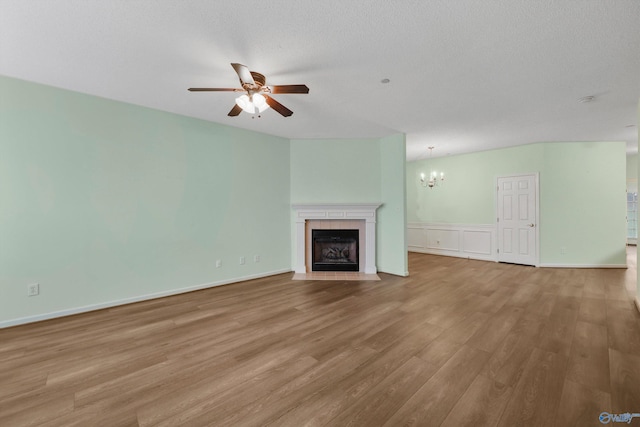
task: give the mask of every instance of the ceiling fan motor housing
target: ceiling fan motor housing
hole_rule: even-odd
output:
[[[256,88],[254,89],[258,89],[265,85],[266,81],[266,79],[264,75],[260,73],[254,71],[250,71],[251,74],[254,80]]]

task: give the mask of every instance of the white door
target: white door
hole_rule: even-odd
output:
[[[538,265],[538,238],[537,207],[538,197],[537,193],[538,181],[537,174],[516,176],[500,177],[497,180],[498,261],[512,263],[528,265]]]

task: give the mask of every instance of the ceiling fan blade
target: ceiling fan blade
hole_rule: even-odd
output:
[[[230,111],[228,114],[228,116],[234,117],[232,116],[237,116],[242,112],[242,108],[236,104]]]
[[[244,89],[236,88],[188,88],[188,90],[193,92],[202,91],[215,91],[240,92],[244,92]]]
[[[237,63],[230,63],[238,75],[241,82],[244,86],[246,84],[255,85],[254,79],[249,69],[244,65]]]
[[[270,86],[271,93],[276,94],[309,94],[309,89],[306,85],[302,84],[297,84],[295,85],[276,85]]]
[[[292,111],[274,99],[265,94],[264,96],[268,105],[283,116],[288,117],[292,115],[293,113]]]

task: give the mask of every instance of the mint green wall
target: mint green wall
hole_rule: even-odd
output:
[[[402,275],[407,273],[405,234],[405,219],[406,204],[404,200],[404,188],[405,140],[404,135],[395,135],[384,139],[336,139],[332,140],[304,139],[291,140],[291,203],[361,203],[380,202],[384,205],[378,210],[377,227],[377,258],[376,262],[379,271]]]
[[[381,162],[380,141],[376,139],[295,139],[291,141],[291,203],[327,203],[376,202],[381,201],[381,172],[380,168]]]
[[[626,160],[626,175],[628,186],[630,191],[637,191],[638,187],[637,188],[638,170],[638,153],[635,154],[627,155]]]
[[[408,275],[408,267],[406,239],[406,173],[405,166],[406,153],[405,134],[400,134],[380,139],[381,161],[381,200],[385,202],[378,210],[377,220],[381,225],[377,234],[377,252],[378,256],[377,267],[381,271],[404,276]]]
[[[602,143],[550,143],[542,145],[545,156],[545,164],[540,176],[541,198],[540,206],[541,246],[541,262],[551,264],[565,264],[626,265],[626,147],[624,142],[604,142]],[[561,254],[561,247],[566,247],[566,254]]]
[[[625,144],[621,142],[594,142],[572,143],[541,143],[511,148],[410,162],[407,167],[408,222],[428,222],[462,224],[495,224],[495,180],[497,176],[540,172],[540,261],[542,265],[622,265],[626,264],[625,247],[626,208],[625,199]],[[445,172],[445,181],[443,187],[432,189],[421,187],[419,183],[420,172],[428,174],[431,169]],[[563,246],[567,253],[561,254]]]
[[[0,76],[0,324],[19,319],[166,292],[201,285],[290,270],[289,140],[282,139]],[[27,298],[27,284],[40,283],[41,295]],[[239,256],[246,256],[246,265],[239,265]],[[215,259],[222,259],[222,268],[215,268]],[[262,256],[259,263],[252,262],[255,254]]]
[[[407,163],[408,222],[426,222],[464,224],[487,224],[495,222],[495,203],[494,194],[495,178],[499,175],[538,171],[542,166],[542,153],[534,144],[508,149],[487,151],[455,156],[438,157]],[[445,173],[445,181],[439,187],[430,189],[421,186],[419,181],[421,172],[428,176],[431,170]]]

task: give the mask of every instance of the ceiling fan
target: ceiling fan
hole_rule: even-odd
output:
[[[266,80],[264,75],[255,71],[251,71],[244,65],[237,63],[230,63],[238,75],[242,88],[189,88],[188,90],[193,92],[218,91],[245,92],[240,97],[236,98],[236,105],[229,111],[228,116],[237,116],[243,111],[250,114],[261,113],[270,107],[285,117],[291,116],[293,112],[270,96],[268,94],[305,94],[309,93],[309,88],[303,84],[265,86]]]

